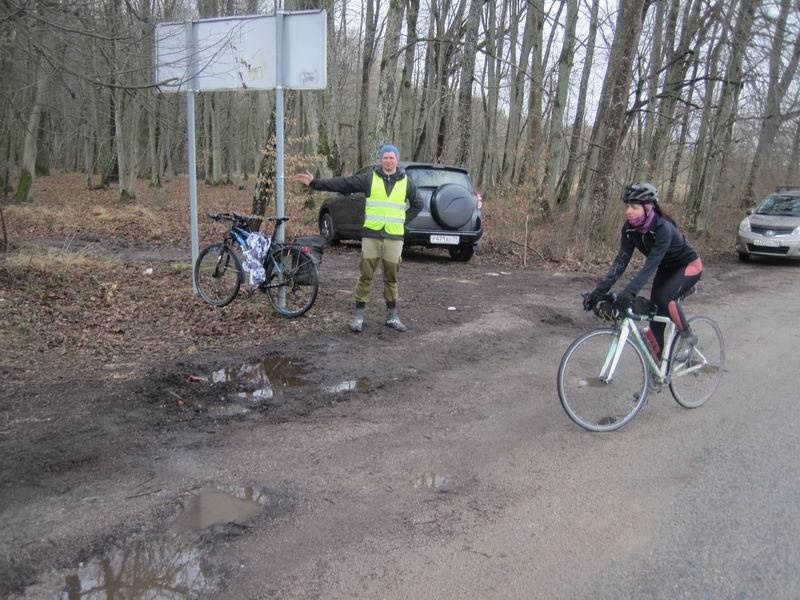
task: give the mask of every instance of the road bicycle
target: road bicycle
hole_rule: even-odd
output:
[[[674,323],[667,317],[656,315],[655,307],[646,299],[638,297],[634,307],[643,303],[649,307],[645,314],[638,314],[629,309],[623,316],[612,308],[616,296],[611,294],[597,302],[593,310],[598,317],[613,322],[612,326],[592,330],[578,337],[567,349],[560,362],[557,380],[558,395],[566,413],[579,427],[596,432],[614,431],[629,423],[644,406],[651,391],[660,391],[666,385],[677,403],[686,408],[696,408],[704,404],[718,388],[723,373],[725,358],[724,340],[718,325],[708,317],[696,316],[687,320],[698,341],[687,358],[681,361],[681,341]],[[643,328],[646,322],[665,323],[664,348],[659,358],[646,340],[647,333]]]
[[[295,242],[287,243],[275,242],[275,235],[290,217],[271,217],[267,219],[275,224],[269,248],[263,263],[267,279],[255,290],[248,290],[248,296],[257,291],[265,292],[272,307],[281,315],[287,317],[298,317],[306,313],[313,305],[317,296],[319,284],[317,262],[313,248]],[[216,307],[222,307],[231,303],[238,295],[245,277],[241,258],[246,248],[247,237],[260,228],[261,218],[244,216],[232,213],[208,213],[208,218],[220,222],[229,222],[230,226],[221,243],[211,244],[201,251],[194,266],[194,274],[198,293],[205,302]]]

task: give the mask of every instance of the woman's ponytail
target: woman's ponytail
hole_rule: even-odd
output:
[[[664,218],[670,222],[677,227],[676,221],[667,213],[661,208],[659,204],[654,204],[653,207],[655,211],[660,217]]]

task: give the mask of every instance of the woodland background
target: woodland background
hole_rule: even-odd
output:
[[[800,184],[800,0],[493,0],[285,0],[283,10],[326,9],[328,22],[328,89],[314,92],[287,91],[287,175],[304,166],[323,176],[347,174],[372,161],[381,142],[394,141],[405,159],[467,166],[484,198],[492,232],[513,242],[524,226],[523,246],[529,245],[529,230],[547,231],[556,240],[613,243],[621,212],[619,196],[625,183],[644,178],[661,187],[664,207],[701,241],[733,233],[743,210],[782,184]],[[246,0],[0,0],[0,185],[8,203],[37,203],[37,177],[81,174],[86,191],[113,189],[121,202],[141,203],[142,183],[156,189],[187,173],[185,96],[161,93],[154,81],[154,28],[160,22],[231,15],[272,14],[274,3]],[[199,177],[208,185],[248,191],[254,213],[268,210],[274,184],[274,93],[243,91],[198,94],[196,117]],[[288,186],[289,204],[313,210],[313,202],[305,191]]]

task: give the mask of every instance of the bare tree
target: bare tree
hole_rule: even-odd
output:
[[[558,63],[558,80],[551,113],[548,141],[547,160],[542,187],[548,210],[552,211],[554,207],[555,191],[558,177],[561,173],[561,161],[564,136],[563,123],[569,80],[574,59],[575,34],[578,12],[578,0],[566,0],[567,10],[564,37],[562,48]]]
[[[577,98],[575,118],[573,124],[569,150],[567,166],[557,194],[556,206],[565,209],[574,183],[574,177],[578,160],[578,153],[582,135],[589,77],[592,71],[594,52],[598,22],[599,0],[593,0],[591,10],[588,37],[586,43],[586,51],[579,89]]]
[[[400,149],[403,156],[412,156],[415,143],[416,124],[414,118],[414,103],[413,74],[418,38],[416,29],[419,11],[419,0],[408,0],[406,14],[406,28],[407,36],[404,54],[404,60],[400,88]]]
[[[377,102],[378,106],[375,133],[371,150],[376,150],[381,144],[393,141],[395,107],[397,103],[396,83],[398,48],[405,5],[404,0],[390,0],[389,10],[380,66],[380,77],[378,97]]]
[[[364,165],[367,156],[369,113],[369,77],[373,62],[379,13],[376,9],[377,0],[366,0],[365,34],[363,47],[360,89],[360,96],[357,133],[357,165]]]
[[[633,0],[621,3],[616,23],[616,32],[599,102],[598,112],[590,141],[589,155],[583,169],[576,213],[576,225],[594,241],[604,240],[606,236],[605,212],[617,184],[614,179],[617,154],[625,133],[628,92],[631,80],[633,59],[641,32],[643,21],[648,5],[647,0]]]
[[[520,157],[519,145],[520,124],[527,72],[535,32],[538,28],[538,21],[540,14],[533,3],[527,5],[519,60],[516,64],[516,48],[518,31],[516,24],[521,17],[521,9],[515,2],[512,15],[511,60],[511,70],[509,77],[511,83],[510,92],[508,125],[501,169],[501,181],[506,184],[510,183],[517,161]]]
[[[786,41],[786,30],[790,14],[797,16],[796,5],[792,0],[781,0],[781,8],[776,24],[769,60],[769,72],[765,108],[761,123],[755,155],[741,202],[742,206],[750,204],[760,188],[764,166],[771,156],[775,137],[782,122],[781,104],[792,81],[796,78],[800,56],[800,30],[798,30],[791,48],[789,59],[784,69],[782,59]]]
[[[465,25],[464,41],[461,64],[461,83],[459,91],[458,105],[459,141],[457,149],[456,163],[468,169],[470,161],[472,125],[472,105],[475,59],[477,51],[478,30],[483,0],[470,0],[469,9]]]

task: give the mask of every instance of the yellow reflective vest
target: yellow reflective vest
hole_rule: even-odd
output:
[[[403,177],[397,181],[392,189],[391,194],[387,194],[384,180],[374,171],[373,175],[370,193],[366,199],[364,228],[379,231],[384,228],[387,234],[400,236],[404,235],[404,228],[406,207],[407,177]]]

